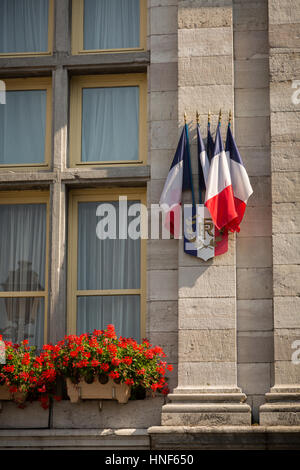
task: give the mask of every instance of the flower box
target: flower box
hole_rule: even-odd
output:
[[[0,388],[0,401],[4,401],[13,400],[19,403],[21,403],[25,401],[26,399],[26,395],[23,393],[19,391],[12,393],[9,391],[9,387],[6,385],[1,385]]]
[[[12,398],[11,393],[9,391],[9,387],[6,385],[1,385],[0,388],[0,401],[3,400],[11,400]]]
[[[82,399],[89,399],[100,400],[105,399],[116,400],[120,403],[127,403],[129,398],[134,399],[143,399],[149,392],[153,397],[156,392],[168,394],[166,371],[172,370],[172,366],[163,361],[165,354],[160,346],[153,347],[145,338],[140,345],[132,338],[117,337],[114,326],[108,324],[106,330],[96,330],[92,333],[84,333],[80,335],[69,335],[55,345],[49,344],[44,345],[42,351],[37,354],[35,347],[29,346],[27,340],[23,340],[20,345],[5,340],[6,364],[0,364],[0,390],[0,400],[11,400],[16,402],[18,406],[23,407],[24,402],[38,400],[44,409],[48,408],[52,398],[58,401],[62,398],[56,395],[58,378],[67,379],[67,389],[69,397],[72,403],[77,403]]]
[[[127,403],[130,397],[131,393],[131,387],[123,383],[116,384],[110,377],[106,384],[101,384],[96,377],[93,383],[87,384],[84,379],[81,379],[78,384],[74,384],[69,378],[66,379],[67,385],[67,392],[70,399],[71,403],[78,403],[82,399],[96,399],[100,400],[105,399],[114,399],[123,404]]]

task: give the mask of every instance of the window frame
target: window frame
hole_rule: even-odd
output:
[[[49,294],[48,290],[49,274],[49,239],[50,235],[49,233],[50,221],[49,198],[49,190],[21,190],[17,191],[0,191],[0,205],[34,204],[46,204],[46,247],[45,251],[46,255],[45,264],[45,289],[42,291],[0,291],[0,298],[22,298],[27,297],[44,298],[44,345],[47,341],[48,327],[48,302]]]
[[[128,188],[113,187],[115,188],[81,189],[75,189],[70,191],[69,198],[69,222],[68,231],[69,235],[68,244],[68,277],[67,310],[67,330],[68,334],[76,334],[77,329],[77,297],[83,296],[126,295],[140,295],[140,338],[145,337],[146,331],[146,264],[147,260],[146,249],[146,239],[141,237],[140,266],[140,289],[118,289],[78,290],[77,286],[78,264],[78,203],[83,202],[103,202],[118,201],[119,196],[127,196],[127,200],[137,200],[146,206],[147,202],[146,197],[146,187]],[[148,222],[142,221],[143,226]]]
[[[116,53],[140,51],[146,51],[147,45],[147,0],[140,0],[140,42],[139,47],[133,48],[104,49],[97,49],[87,50],[83,49],[84,25],[84,0],[72,0],[72,55],[90,54],[109,53]],[[76,31],[76,34],[73,33]]]
[[[2,58],[17,57],[23,57],[48,56],[53,54],[54,27],[54,0],[49,0],[48,21],[48,49],[47,51],[37,52],[17,52],[11,53],[13,52],[5,53],[0,53],[0,59]]]
[[[35,77],[33,78],[3,79],[6,87],[6,91],[23,91],[46,90],[46,115],[45,138],[44,162],[39,164],[35,163],[7,164],[0,164],[0,170],[6,170],[11,168],[22,171],[26,170],[43,169],[49,169],[50,165],[52,148],[52,81],[51,77]]]
[[[132,74],[128,74],[100,75],[75,76],[71,78],[70,118],[69,162],[70,167],[75,167],[116,166],[134,166],[142,164],[146,164],[147,150],[147,75],[143,73]],[[85,162],[81,161],[82,143],[82,90],[85,88],[102,88],[125,87],[128,86],[135,86],[139,87],[139,122],[138,128],[139,142],[139,160],[125,160]]]

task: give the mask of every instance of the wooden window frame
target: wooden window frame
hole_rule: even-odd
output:
[[[134,166],[146,163],[147,153],[147,79],[146,74],[142,73],[136,74],[93,75],[83,76],[76,76],[72,77],[71,82],[70,115],[70,150],[69,154],[70,158],[70,167],[78,167],[112,166]],[[125,87],[128,86],[135,86],[139,87],[139,128],[138,132],[139,138],[139,160],[125,160],[86,162],[81,161],[82,139],[82,90],[85,88],[102,88]]]
[[[39,164],[35,163],[9,164],[0,164],[0,170],[12,168],[16,170],[24,171],[26,169],[30,170],[39,169],[49,169],[50,167],[51,156],[52,114],[52,79],[49,77],[38,77],[33,78],[7,79],[3,79],[6,87],[6,91],[23,91],[46,90],[46,115],[45,138],[45,145],[44,162]]]
[[[81,296],[128,295],[140,295],[140,338],[145,337],[146,329],[146,245],[147,240],[141,237],[140,282],[140,289],[84,290],[77,290],[78,261],[78,203],[83,202],[103,202],[118,201],[120,196],[127,196],[128,201],[135,200],[139,201],[146,206],[146,188],[127,188],[113,187],[115,188],[83,189],[75,189],[70,191],[69,198],[69,222],[68,263],[68,297],[67,320],[67,326],[68,334],[76,334],[77,330],[77,298]],[[144,224],[148,222],[144,221]]]
[[[22,190],[18,191],[0,191],[0,205],[37,204],[46,204],[46,247],[45,254],[46,252],[45,267],[45,289],[42,291],[0,291],[0,298],[22,298],[27,297],[44,298],[44,343],[47,343],[48,320],[48,282],[49,260],[49,190]]]
[[[97,49],[87,50],[83,49],[84,43],[83,45],[84,30],[83,32],[84,24],[84,0],[72,0],[72,55],[88,54],[109,53],[115,52],[114,53],[130,52],[139,51],[146,51],[147,43],[147,0],[140,0],[140,43],[139,47],[133,48],[104,49]]]
[[[48,23],[48,49],[47,51],[37,52],[18,52],[0,53],[0,57],[6,58],[11,57],[24,57],[44,56],[48,56],[53,54],[53,49],[54,27],[54,0],[49,0]]]

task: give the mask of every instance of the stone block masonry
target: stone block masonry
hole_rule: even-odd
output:
[[[292,360],[292,355],[295,350],[295,341],[299,340],[300,325],[298,304],[299,296],[299,263],[300,259],[299,236],[299,215],[298,206],[300,190],[299,167],[299,105],[291,98],[295,90],[292,88],[293,80],[299,79],[299,37],[300,15],[299,2],[292,0],[269,0],[269,14],[270,78],[270,98],[272,177],[272,211],[273,215],[272,246],[274,322],[274,367],[274,378],[270,392],[266,394],[267,403],[260,407],[260,423],[274,426],[279,423],[286,425],[297,425],[300,421],[300,365]]]
[[[15,448],[72,448],[75,440],[80,448],[126,449],[279,448],[300,448],[300,366],[292,362],[293,344],[300,339],[300,250],[300,139],[299,135],[300,105],[293,102],[293,82],[300,79],[299,4],[298,0],[148,0],[148,22],[147,51],[71,55],[71,0],[55,0],[54,52],[52,56],[0,58],[1,77],[52,76],[53,89],[52,116],[52,158],[50,171],[0,171],[0,190],[15,189],[48,188],[50,195],[50,235],[48,321],[49,341],[55,342],[66,334],[67,251],[68,236],[67,227],[69,189],[110,186],[147,186],[147,204],[158,203],[182,129],[184,111],[190,128],[193,180],[197,186],[195,114],[199,110],[201,130],[205,139],[208,109],[212,112],[212,129],[214,133],[220,106],[223,111],[222,136],[226,133],[227,112],[232,109],[234,134],[254,191],[249,199],[240,234],[230,236],[228,253],[205,262],[184,254],[182,240],[147,240],[147,298],[146,335],[152,343],[163,347],[174,367],[170,382],[171,393],[167,399],[159,398],[129,403],[121,408],[115,403],[104,403],[101,410],[97,401],[73,406],[65,400],[55,404],[50,413],[32,404],[20,411],[11,403],[4,403],[0,415],[0,447]],[[75,74],[132,73],[147,72],[148,90],[148,165],[104,167],[96,169],[69,168],[68,134],[70,78]],[[186,193],[183,200],[190,203],[190,195]]]

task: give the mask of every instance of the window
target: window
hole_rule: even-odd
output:
[[[44,191],[22,191],[17,192],[1,192],[0,207],[0,332],[5,340],[16,342],[28,339],[30,344],[41,348],[46,339],[47,278],[48,242],[48,194]]]
[[[72,44],[73,54],[115,51],[121,52],[123,51],[146,50],[146,30],[147,0],[73,0],[72,6],[73,10],[72,37]]]
[[[53,30],[53,0],[0,0],[0,55],[46,55],[52,53]]]
[[[29,167],[49,166],[51,151],[51,79],[42,77],[38,78],[15,79],[5,80],[6,88],[6,104],[0,105],[0,166]]]
[[[132,215],[135,211],[134,204],[146,204],[145,197],[145,191],[134,188],[127,188],[121,191],[111,189],[91,190],[73,190],[70,197],[69,254],[69,287],[68,310],[68,329],[70,334],[91,332],[95,329],[103,329],[110,323],[114,324],[119,335],[133,337],[138,340],[145,335],[146,271],[145,266],[146,240],[140,238],[132,239],[119,236],[119,224],[122,229],[136,217]],[[104,231],[101,223],[105,224],[105,219],[112,209],[115,216],[115,236],[111,233],[109,237],[104,239],[101,235]],[[119,196],[127,196],[127,209],[119,206]]]
[[[70,166],[78,165],[117,164],[139,164],[146,161],[146,92],[146,74],[127,74],[125,75],[81,76],[72,78],[71,91],[70,144]]]

